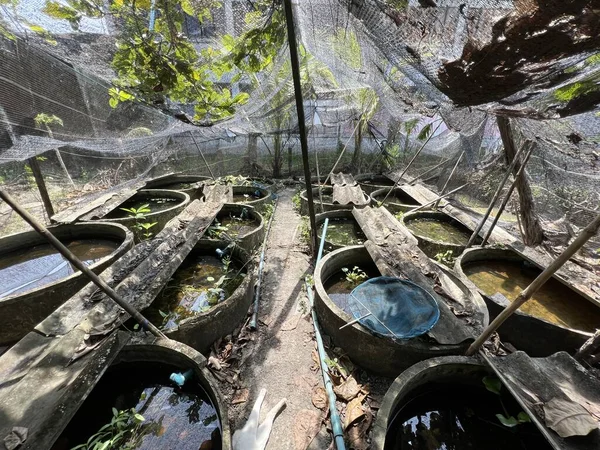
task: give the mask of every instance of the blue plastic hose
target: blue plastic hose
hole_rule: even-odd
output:
[[[337,450],[345,450],[345,445],[343,435],[343,429],[340,417],[336,407],[336,396],[333,389],[333,384],[329,375],[329,370],[325,360],[327,359],[317,317],[316,311],[314,307],[314,296],[311,285],[305,280],[305,284],[309,300],[317,344],[319,358],[324,385],[327,393],[330,413],[330,417],[332,428]],[[322,235],[316,263],[318,265],[322,256],[329,219],[327,218],[324,223]]]

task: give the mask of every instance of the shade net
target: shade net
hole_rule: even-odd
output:
[[[518,146],[530,139],[536,145],[526,173],[541,217],[583,226],[598,204],[600,188],[599,157],[600,2],[589,0],[548,1],[534,0],[304,0],[293,4],[300,52],[304,108],[307,119],[311,172],[328,173],[341,155],[337,169],[355,174],[401,169],[424,143],[424,150],[408,172],[413,177],[446,160],[426,182],[440,191],[457,158],[464,152],[450,189],[468,182],[459,199],[479,208],[488,200],[507,166],[495,116],[508,117]],[[167,0],[153,4],[146,0],[0,0],[0,181],[8,187],[30,192],[25,202],[38,200],[26,159],[36,156],[60,210],[73,196],[175,171],[202,175],[297,176],[303,172],[283,7],[281,1],[221,0]],[[517,211],[516,198],[509,206],[509,211]],[[0,221],[10,213],[0,208]]]
[[[353,290],[348,301],[348,306],[359,323],[378,335],[394,339],[408,339],[425,334],[437,323],[440,313],[436,300],[429,293],[419,286],[407,280],[391,277],[376,277],[363,282]]]

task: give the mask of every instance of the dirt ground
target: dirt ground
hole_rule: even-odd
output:
[[[292,199],[295,189],[287,188],[279,193],[279,200],[268,241],[259,316],[259,329],[254,333],[244,329],[230,342],[221,343],[218,351],[236,354],[236,349],[240,351],[234,360],[234,371],[212,370],[221,381],[222,393],[231,406],[229,416],[232,430],[242,428],[261,389],[265,388],[267,392],[261,411],[261,418],[282,399],[286,398],[286,406],[275,420],[267,450],[297,449],[328,449],[332,441],[326,403],[321,401],[323,381],[316,360],[314,332],[304,285],[305,275],[313,273],[313,262],[306,244],[302,239],[300,231],[301,217],[293,208]],[[363,425],[372,425],[377,406],[392,380],[371,376],[364,371],[357,370],[353,373],[360,385],[370,392],[362,407],[370,410],[369,423]],[[362,442],[353,448],[368,448],[368,426],[361,435]],[[337,403],[343,417],[346,405],[343,401]]]

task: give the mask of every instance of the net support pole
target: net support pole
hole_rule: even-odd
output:
[[[466,249],[472,246],[483,227],[490,215],[496,202],[501,194],[504,187],[521,155],[526,147],[527,142],[520,147],[507,170],[496,191],[483,217],[472,234],[465,248]]]
[[[459,156],[455,164],[444,185],[440,193],[440,196],[443,196],[445,193],[451,180],[453,177],[461,160],[465,153],[464,149]],[[438,200],[433,206],[434,210],[438,208],[440,200]]]
[[[525,145],[529,145],[527,152],[524,157],[523,162],[517,173],[502,202],[481,244],[482,248],[485,246],[502,214],[510,199],[518,182],[519,178],[523,172],[535,147],[532,141],[527,141]]]
[[[443,195],[437,197],[433,200],[410,210],[406,213],[411,213],[419,211],[443,199],[444,198],[449,196],[457,192],[467,186],[470,183],[466,183]]]
[[[470,356],[476,353],[486,340],[517,310],[535,294],[555,273],[559,269],[592,237],[595,235],[600,227],[600,214],[598,214],[594,220],[585,228],[581,232],[577,238],[524,290],[519,294],[515,300],[511,303],[502,311],[473,343],[467,350],[466,355]]]
[[[440,167],[445,164],[450,160],[448,159],[444,159],[443,161],[428,169],[424,172],[420,174],[416,177],[409,183],[407,184],[411,185],[414,185],[425,176],[429,174]]]
[[[299,62],[294,19],[291,0],[284,0],[283,2],[285,13],[290,57],[298,122],[306,189],[310,225],[311,229],[311,242],[313,254],[317,253],[317,231],[313,196],[311,182],[306,126],[300,72],[300,66]]]
[[[402,178],[408,170],[425,147],[428,142],[429,142],[443,122],[441,119],[436,127],[417,151],[410,161],[386,195],[381,203],[382,204],[385,202],[391,193],[397,186],[402,179]]]
[[[16,212],[37,232],[44,238],[64,257],[88,278],[102,291],[113,300],[140,324],[144,328],[157,337],[167,339],[167,337],[155,326],[151,323],[136,309],[130,305],[103,280],[91,270],[63,244],[43,225],[27,211],[23,208],[5,191],[0,188],[0,199],[4,200],[12,209]]]
[[[189,133],[191,137],[205,164],[213,180],[217,180],[216,179],[205,157],[192,132],[190,130]]]
[[[43,177],[38,163],[35,156],[28,160],[29,166],[30,166],[39,192],[45,209],[50,223],[51,217],[55,214],[51,200]]]

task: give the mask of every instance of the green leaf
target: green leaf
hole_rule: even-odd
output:
[[[528,414],[523,411],[522,411],[517,415],[517,419],[519,423],[526,423],[531,422],[531,420]]]
[[[496,416],[502,425],[511,428],[519,424],[516,418],[512,416],[508,417],[508,418],[501,414],[496,414]]]
[[[119,102],[118,99],[114,98],[111,97],[109,100],[109,104],[111,108],[115,108],[117,107]]]
[[[488,391],[499,395],[501,390],[502,385],[500,380],[498,378],[490,376],[487,376],[483,378],[483,383]]]
[[[112,409],[113,416],[116,417],[117,417],[119,413],[118,414],[118,410],[114,407]]]
[[[134,418],[137,422],[141,422],[145,421],[145,419],[141,414],[137,413],[135,415],[134,413]]]

